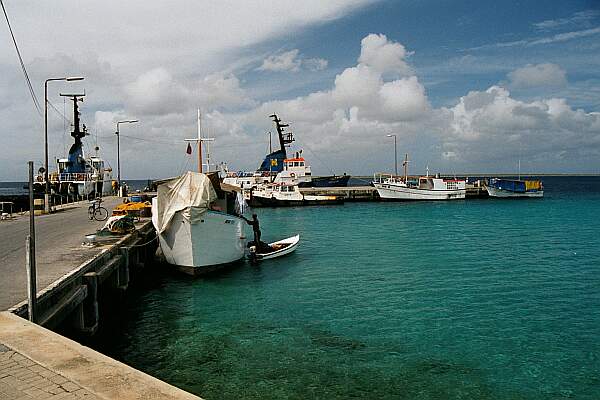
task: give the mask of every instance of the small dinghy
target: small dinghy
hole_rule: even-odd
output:
[[[298,246],[300,238],[300,235],[296,235],[291,237],[275,242],[268,244],[272,251],[257,253],[254,247],[251,247],[250,258],[252,262],[263,260],[279,257],[290,253],[294,251]]]

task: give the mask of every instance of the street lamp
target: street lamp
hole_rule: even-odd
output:
[[[118,175],[117,180],[118,184],[118,188],[120,188],[120,139],[119,128],[119,124],[128,123],[136,123],[140,121],[138,120],[121,120],[123,121],[118,121],[116,124],[116,130],[115,134],[117,135],[117,141],[118,169]]]
[[[84,77],[62,77],[60,78],[50,78],[45,80],[44,87],[45,100],[44,105],[44,119],[45,137],[44,135],[45,147],[44,175],[45,181],[45,212],[48,213],[50,209],[49,200],[50,187],[48,171],[49,170],[48,161],[48,112],[47,114],[48,97],[47,92],[48,82],[53,81],[79,81],[84,79]]]
[[[397,178],[398,174],[397,155],[397,135],[395,134],[388,134],[387,137],[393,137],[394,139],[394,143],[395,169],[395,175]]]

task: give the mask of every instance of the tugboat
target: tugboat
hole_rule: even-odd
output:
[[[278,137],[279,149],[272,151],[265,157],[257,171],[250,173],[247,172],[227,173],[223,182],[246,189],[250,189],[267,183],[296,184],[300,187],[346,187],[350,178],[350,175],[316,177],[312,177],[311,169],[302,156],[302,150],[296,152],[292,158],[288,158],[287,147],[295,140],[292,132],[286,132],[284,129],[290,126],[284,123],[275,113],[269,116],[274,122]]]
[[[74,196],[95,197],[110,194],[112,190],[112,168],[105,166],[105,161],[96,155],[86,159],[83,148],[82,139],[88,134],[86,126],[80,127],[80,114],[78,104],[86,94],[64,95],[70,97],[73,102],[74,123],[71,135],[74,139],[66,158],[57,159],[58,171],[49,174],[51,192],[54,194]],[[43,174],[39,174],[34,183],[34,191],[43,192],[45,188],[45,182]],[[100,149],[95,147],[96,152]]]

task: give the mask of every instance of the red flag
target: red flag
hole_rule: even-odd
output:
[[[189,142],[187,148],[186,153],[188,154],[192,154],[192,148],[190,143]]]

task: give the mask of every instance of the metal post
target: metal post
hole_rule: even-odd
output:
[[[398,171],[397,154],[397,138],[395,134],[394,137],[394,146],[395,164],[395,176],[398,176]]]
[[[45,213],[49,213],[50,209],[49,200],[50,186],[49,182],[48,163],[48,113],[47,109],[48,99],[47,91],[48,83],[47,79],[44,84],[44,94],[45,98],[44,103],[44,126],[45,132],[44,136],[45,146],[44,169],[45,167],[44,176],[45,181],[44,202],[44,209]]]
[[[117,123],[117,129],[116,133],[117,137],[117,155],[118,159],[117,164],[118,169],[117,184],[117,189],[121,188],[120,187],[120,144],[119,127],[119,123]]]
[[[387,137],[393,137],[394,141],[394,151],[395,169],[395,175],[397,178],[398,174],[397,153],[397,135],[395,134],[388,134]]]
[[[29,161],[29,199],[30,229],[26,244],[26,259],[28,295],[28,309],[29,319],[31,322],[35,322],[36,312],[36,295],[37,291],[36,264],[35,237],[35,228],[34,217],[35,213],[34,208],[33,183],[33,161]]]

